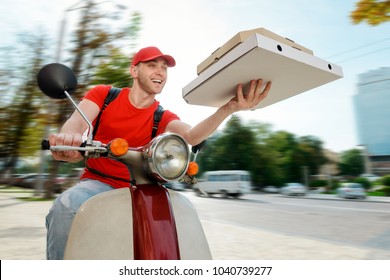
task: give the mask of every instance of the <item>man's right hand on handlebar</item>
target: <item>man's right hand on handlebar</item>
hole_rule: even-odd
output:
[[[51,146],[71,146],[80,147],[83,141],[82,140],[82,135],[78,133],[60,133],[58,134],[53,134],[49,136],[50,147]],[[52,155],[55,160],[64,161],[72,163],[75,163],[80,161],[83,160],[83,155],[78,151],[52,151]]]

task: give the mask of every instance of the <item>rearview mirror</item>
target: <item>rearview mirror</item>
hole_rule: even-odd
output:
[[[38,85],[41,91],[46,95],[52,98],[59,99],[63,99],[67,97],[64,91],[68,92],[70,94],[74,93],[77,87],[77,80],[76,76],[72,70],[66,66],[62,64],[57,63],[53,63],[44,66],[38,73],[37,78]]]

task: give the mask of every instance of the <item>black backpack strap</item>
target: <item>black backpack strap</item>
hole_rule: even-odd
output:
[[[159,104],[155,112],[154,113],[154,119],[152,133],[151,138],[153,139],[157,134],[158,126],[160,121],[161,121],[164,110],[162,106],[160,105]]]
[[[104,101],[102,108],[97,117],[96,120],[93,132],[93,138],[95,138],[99,125],[101,116],[106,107],[118,96],[121,90],[121,88],[111,87]]]
[[[99,124],[101,114],[111,101],[112,101],[117,97],[121,90],[120,88],[114,88],[114,87],[110,89],[104,102],[104,104],[97,118],[94,129],[93,133],[93,137],[94,137],[97,131]],[[158,104],[158,106],[154,113],[154,119],[152,131],[152,139],[156,136],[158,128],[159,122],[161,121],[164,110],[162,106]],[[91,172],[95,174],[100,176],[122,181],[130,183],[131,185],[135,185],[136,183],[134,179],[129,180],[109,175],[92,168],[88,165],[88,161],[86,159],[85,164],[86,168]],[[129,171],[131,174],[130,178],[133,178],[132,170],[130,168]]]

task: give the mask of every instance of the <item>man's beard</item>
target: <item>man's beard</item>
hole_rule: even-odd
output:
[[[138,83],[141,89],[145,92],[149,94],[159,94],[162,90],[163,86],[162,85],[161,90],[157,91],[156,90],[153,86],[153,82],[150,81],[150,79],[143,76],[139,76],[138,79]]]

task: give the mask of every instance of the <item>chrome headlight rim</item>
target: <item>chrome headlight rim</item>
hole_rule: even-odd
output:
[[[189,146],[185,139],[181,136],[177,134],[173,133],[165,133],[157,136],[150,142],[145,146],[144,151],[144,158],[146,159],[146,163],[147,172],[161,183],[175,181],[179,179],[184,176],[188,168],[190,160],[190,151]],[[178,161],[181,161],[181,167],[174,176],[169,176],[161,171],[161,165],[160,167],[157,159],[156,159],[159,149],[165,144],[169,144],[170,141],[174,141],[184,150],[180,151],[184,159],[178,159]]]

